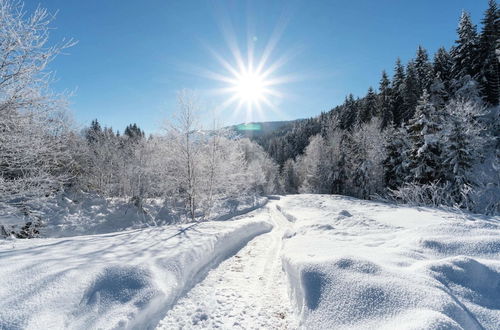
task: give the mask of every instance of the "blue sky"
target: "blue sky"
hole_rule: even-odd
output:
[[[231,64],[235,63],[227,39],[227,35],[233,35],[239,48],[246,55],[248,41],[254,46],[256,59],[262,54],[270,40],[278,40],[269,59],[270,64],[284,58],[284,63],[274,72],[273,77],[294,77],[292,81],[274,86],[283,96],[271,98],[275,107],[262,106],[262,113],[252,112],[251,120],[284,120],[314,116],[342,102],[346,94],[364,95],[369,86],[377,87],[381,71],[385,68],[390,74],[398,55],[405,62],[413,56],[418,45],[422,44],[431,54],[440,46],[451,46],[456,37],[455,32],[461,10],[467,9],[478,26],[488,0],[445,0],[399,1],[395,0],[323,1],[231,1],[99,0],[74,1],[62,0],[37,0],[26,3],[29,10],[38,4],[57,14],[52,33],[53,42],[67,36],[78,40],[78,44],[56,59],[50,66],[58,74],[54,89],[76,91],[70,102],[77,123],[82,127],[96,117],[105,125],[122,130],[129,123],[136,123],[148,132],[158,131],[164,119],[169,117],[176,109],[176,94],[180,89],[194,90],[200,97],[204,122],[208,122],[209,113],[216,109],[217,116],[226,124],[245,122],[249,118],[235,111],[236,106],[220,110],[220,105],[232,95],[214,93],[214,89],[228,87],[225,83],[209,78],[206,71],[228,75],[227,71],[213,55],[212,51]]]

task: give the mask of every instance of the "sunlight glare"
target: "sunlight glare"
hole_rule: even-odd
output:
[[[265,95],[266,91],[265,86],[266,82],[262,76],[255,72],[248,72],[246,71],[237,75],[234,86],[234,90],[239,100],[244,102],[248,104],[256,104],[260,102]]]
[[[292,53],[289,49],[275,60],[272,55],[287,24],[286,13],[284,19],[280,20],[271,35],[261,52],[256,53],[256,43],[263,40],[251,32],[247,32],[247,43],[246,56],[242,55],[246,52],[239,47],[239,43],[231,23],[227,18],[223,10],[221,10],[221,17],[219,22],[228,48],[232,56],[224,56],[219,52],[215,51],[209,44],[205,44],[208,51],[221,66],[221,71],[213,71],[206,68],[198,68],[198,72],[202,72],[205,77],[221,82],[222,86],[214,88],[213,92],[217,94],[224,94],[228,96],[216,109],[218,113],[230,108],[233,120],[248,122],[259,120],[264,121],[269,120],[268,116],[272,112],[280,118],[288,118],[279,107],[285,95],[279,88],[283,85],[295,81],[294,77],[281,75],[279,71],[291,58]]]

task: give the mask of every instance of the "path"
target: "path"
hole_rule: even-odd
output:
[[[275,203],[270,202],[262,211],[267,212],[275,227],[271,232],[259,236],[250,242],[234,256],[226,260],[210,272],[204,280],[198,284],[170,310],[162,321],[158,324],[158,329],[208,329],[212,328],[231,329],[297,329],[297,324],[288,295],[285,275],[282,270],[280,256],[283,233],[290,224],[275,208]]]

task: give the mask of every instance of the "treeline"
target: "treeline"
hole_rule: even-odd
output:
[[[237,199],[244,196],[259,196],[274,192],[278,183],[278,167],[260,146],[246,138],[240,139],[231,130],[220,128],[205,131],[197,123],[196,114],[199,109],[195,96],[183,91],[179,96],[179,111],[175,119],[166,123],[164,129],[165,134],[146,137],[143,131],[135,124],[128,125],[122,136],[111,128],[102,128],[96,119],[81,135],[78,154],[75,158],[79,165],[79,174],[70,182],[70,186],[86,191],[96,192],[102,195],[112,197],[129,197],[139,208],[144,198],[163,198],[166,206],[173,212],[185,213],[192,220],[209,217],[214,206],[228,199]]]
[[[97,193],[104,196],[129,198],[140,210],[144,198],[162,198],[166,208],[177,214],[180,219],[203,219],[209,217],[214,207],[228,199],[237,199],[244,196],[263,195],[275,190],[277,182],[277,166],[257,144],[247,139],[239,139],[222,129],[203,130],[197,123],[196,113],[200,110],[195,98],[187,93],[179,94],[179,111],[176,118],[164,126],[164,134],[147,137],[136,124],[129,125],[122,135],[110,128],[102,127],[96,119],[83,132],[75,130],[65,112],[66,104],[64,95],[54,94],[50,89],[52,75],[46,69],[51,60],[66,48],[72,46],[72,41],[52,46],[48,45],[49,28],[52,17],[45,9],[39,8],[31,15],[24,14],[22,3],[0,0],[0,207],[7,205],[22,208],[24,213],[29,213],[28,206],[32,201],[51,197],[67,190]]]
[[[482,21],[482,29],[479,34],[468,13],[463,12],[460,18],[455,45],[449,50],[440,47],[431,61],[425,48],[419,45],[415,58],[404,65],[397,59],[392,79],[383,71],[378,91],[370,87],[364,98],[356,98],[350,93],[343,104],[317,117],[292,123],[290,127],[257,140],[280,166],[283,191],[287,193],[307,192],[343,194],[364,198],[376,195],[394,198],[398,200],[428,205],[451,205],[478,211],[498,211],[498,174],[491,162],[498,164],[498,139],[499,126],[498,109],[500,85],[499,67],[500,49],[500,14],[496,1],[491,1]],[[496,195],[485,196],[485,191],[496,186]]]

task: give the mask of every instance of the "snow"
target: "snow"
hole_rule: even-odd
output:
[[[79,193],[63,193],[53,198],[30,201],[27,205],[31,213],[42,220],[43,225],[40,229],[40,237],[63,237],[100,234],[182,222],[181,215],[165,205],[163,199],[148,198],[144,200],[141,210],[137,207],[127,198],[107,198],[91,193],[77,192]],[[215,205],[209,220],[226,220],[238,215],[244,214],[263,206],[267,203],[267,197],[247,196],[240,196],[234,199],[228,199]],[[22,227],[27,221],[33,221],[33,219],[27,219],[19,209],[0,202],[0,225],[4,225],[7,231]]]
[[[463,214],[428,208],[411,208],[359,200],[347,197],[318,195],[286,196],[278,202],[279,209],[290,219],[294,219],[294,229],[284,237],[282,258],[291,289],[291,296],[303,327],[309,329],[376,328],[397,329],[497,329],[500,319],[500,218]]]
[[[14,239],[0,240],[0,329],[87,328],[232,329],[369,329],[497,329],[500,322],[500,218],[431,208],[401,206],[334,195],[291,195],[283,197],[272,196],[266,205],[249,213],[220,221],[210,221],[192,224],[158,226],[97,235],[21,240]]]
[[[225,222],[208,222],[186,225],[157,227],[106,234],[60,238],[0,241],[0,277],[2,281],[0,288],[0,329],[74,328],[78,329],[99,328],[148,328],[156,325],[170,307],[193,286],[203,278],[210,269],[235,253],[255,236],[270,231],[272,227],[266,215],[256,212]]]
[[[272,231],[257,237],[234,256],[226,260],[218,267],[212,270],[205,279],[196,286],[169,311],[166,316],[159,324],[159,329],[209,329],[215,328],[230,329],[297,329],[298,322],[289,299],[286,278],[283,272],[280,257],[283,233],[292,225],[274,208],[267,207],[261,211],[267,214],[274,227]]]

